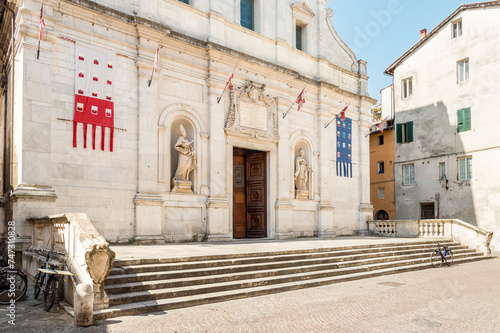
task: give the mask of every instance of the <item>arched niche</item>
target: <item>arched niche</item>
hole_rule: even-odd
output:
[[[204,132],[201,123],[200,119],[195,110],[188,106],[183,104],[175,104],[166,108],[161,114],[159,118],[159,133],[158,172],[158,180],[161,190],[167,192],[171,192],[172,188],[172,181],[178,166],[179,154],[175,147],[176,143],[181,135],[180,125],[183,126],[186,132],[186,139],[195,142],[193,146],[196,160],[198,167],[189,174],[189,179],[192,184],[192,188],[193,193],[200,193],[201,175],[202,140],[200,134]]]
[[[176,172],[179,166],[179,153],[176,149],[175,146],[178,141],[182,136],[181,130],[181,126],[185,129],[186,135],[186,139],[190,142],[194,142],[193,147],[196,150],[196,145],[201,143],[195,139],[196,134],[195,127],[189,119],[182,117],[178,117],[172,120],[170,134],[170,148],[169,146],[171,156],[170,161],[170,175],[169,179],[173,179]],[[194,172],[190,172],[188,180],[194,185],[195,174],[196,170],[192,171]],[[197,158],[196,154],[195,156],[196,160]],[[193,193],[194,191],[192,187]]]
[[[293,158],[291,162],[292,168],[292,173],[291,184],[293,189],[294,197],[296,197],[296,188],[295,175],[298,169],[298,160],[301,150],[305,151],[303,157],[309,166],[312,172],[309,172],[309,176],[307,182],[307,186],[308,194],[307,199],[313,199],[316,188],[315,189],[316,180],[315,182],[317,171],[317,161],[315,160],[314,147],[312,138],[307,132],[300,130],[294,133],[293,133],[290,140],[291,144],[290,151]],[[302,199],[306,199],[303,196]]]

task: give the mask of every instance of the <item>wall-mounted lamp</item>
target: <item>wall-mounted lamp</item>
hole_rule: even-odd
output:
[[[448,190],[448,180],[445,174],[444,173],[441,177],[441,181],[444,181],[445,183],[445,189]]]

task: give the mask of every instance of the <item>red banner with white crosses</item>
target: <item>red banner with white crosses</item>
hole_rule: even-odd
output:
[[[76,48],[75,102],[73,125],[73,146],[77,148],[77,131],[78,123],[83,123],[83,138],[84,148],[87,148],[87,129],[88,125],[92,125],[92,146],[95,150],[95,141],[96,127],[101,126],[101,150],[104,150],[106,129],[109,128],[110,136],[109,143],[110,151],[113,151],[114,117],[114,101],[113,97],[114,73],[114,53],[103,51],[91,46],[77,43]]]

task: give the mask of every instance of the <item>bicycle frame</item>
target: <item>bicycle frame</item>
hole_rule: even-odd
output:
[[[441,258],[442,262],[447,262],[446,256],[448,251],[448,247],[443,247],[444,253],[441,249],[440,245],[438,243],[438,251]]]
[[[437,245],[438,248],[432,252],[430,258],[432,266],[437,267],[441,267],[444,262],[447,266],[449,266],[453,263],[454,259],[453,251],[448,247],[446,246],[441,247],[439,243]]]

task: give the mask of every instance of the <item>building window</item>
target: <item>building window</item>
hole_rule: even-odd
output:
[[[189,4],[189,0],[177,0],[186,4]]]
[[[462,21],[461,19],[452,23],[452,38],[456,38],[462,35]]]
[[[297,49],[302,51],[303,49],[303,30],[304,30],[302,26],[298,25],[296,25],[296,47]]]
[[[421,219],[435,219],[435,212],[434,203],[421,203]]]
[[[385,189],[383,186],[382,188],[378,188],[378,198],[381,199],[385,199]]]
[[[462,132],[471,130],[471,108],[466,108],[457,111],[457,132]]]
[[[439,180],[444,180],[446,176],[446,172],[445,163],[443,162],[441,163],[439,163]]]
[[[384,143],[384,137],[385,136],[381,135],[378,137],[378,145],[383,145]]]
[[[402,80],[402,97],[403,99],[408,98],[411,96],[412,96],[412,79],[411,77]]]
[[[240,20],[241,26],[251,30],[254,30],[254,0],[241,0],[240,5]]]
[[[414,164],[410,164],[408,165],[404,165],[403,168],[403,185],[405,185],[406,186],[415,184],[414,169]]]
[[[464,157],[458,159],[459,171],[459,180],[467,180],[472,178],[472,157]]]
[[[383,162],[378,162],[378,173],[380,174],[384,174],[384,162],[382,161]]]
[[[465,59],[458,62],[457,63],[457,78],[458,82],[462,82],[468,80],[469,78],[469,59]]]
[[[413,122],[409,122],[405,123],[399,124],[396,125],[397,135],[397,143],[406,143],[413,142]]]

